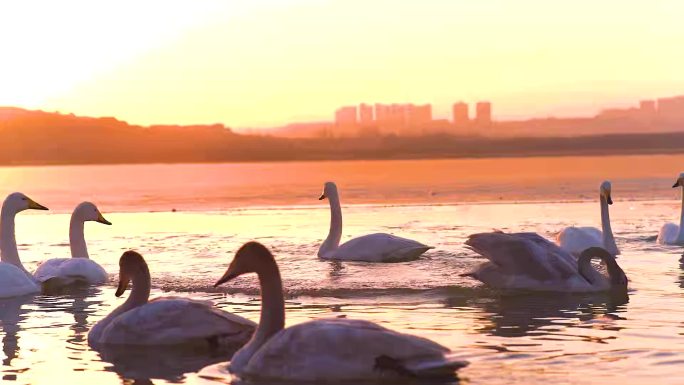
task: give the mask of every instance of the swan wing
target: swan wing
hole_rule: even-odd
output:
[[[37,280],[42,283],[47,284],[51,287],[69,285],[78,282],[82,282],[88,284],[102,284],[106,282],[108,277],[106,271],[96,262],[90,259],[84,258],[61,258],[57,259],[52,259],[44,262],[39,266],[34,275]]]
[[[217,343],[236,344],[245,344],[250,338],[257,324],[244,318],[213,307],[206,302],[176,297],[172,298],[159,298],[148,303],[125,312],[115,319],[103,330],[99,343],[106,344],[151,345],[168,345]]]
[[[657,244],[675,244],[676,240],[679,233],[679,225],[672,223],[666,223],[661,228],[657,238]]]
[[[40,286],[32,279],[23,270],[12,264],[4,262],[0,262],[0,298],[6,298],[38,293],[40,292]]]
[[[577,268],[575,260],[570,254],[555,244],[535,233],[513,233],[491,232],[470,235],[466,243],[469,247],[491,261],[485,267],[489,269],[496,269],[501,277],[512,277],[521,276],[536,281],[552,281],[565,280],[577,274]]]
[[[576,256],[580,256],[581,252],[590,247],[605,247],[602,240],[602,233],[599,229],[591,227],[567,227],[560,232],[557,238],[557,242],[560,247],[572,254]]]
[[[449,349],[427,339],[390,330],[368,321],[337,318],[315,320],[296,325],[280,331],[275,335],[255,353],[243,368],[231,368],[236,374],[246,378],[317,382],[370,380],[403,375],[412,369],[434,370],[440,367],[450,367],[445,356]],[[459,366],[451,362],[451,373],[456,368],[464,365],[462,361]],[[383,365],[383,359],[390,362]]]
[[[413,240],[384,233],[376,233],[354,238],[341,245],[326,257],[324,258],[331,259],[356,261],[379,262],[395,262],[412,260],[417,258],[426,251],[433,248]]]
[[[41,263],[33,274],[35,279],[40,282],[43,282],[55,276],[61,265],[70,258],[54,258],[48,260]]]

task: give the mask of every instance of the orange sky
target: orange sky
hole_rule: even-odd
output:
[[[124,1],[105,3],[86,1],[52,1],[2,2],[0,15],[0,104],[60,111],[93,116],[114,116],[132,123],[223,123],[235,127],[264,127],[295,121],[329,120],[338,106],[363,102],[400,102],[433,103],[436,116],[447,116],[452,101],[492,100],[496,117],[584,114],[594,114],[600,107],[635,103],[639,98],[684,94],[684,28],[681,23],[684,3],[676,0],[618,1],[479,0],[475,1],[437,0],[409,1],[384,0],[278,1],[274,0],[173,2],[167,1]]]

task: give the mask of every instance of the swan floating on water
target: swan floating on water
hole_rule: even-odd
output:
[[[683,188],[682,195],[682,202],[680,218],[680,225],[673,223],[666,223],[661,228],[657,238],[657,243],[671,245],[684,245],[684,173],[681,173],[677,180],[671,188],[681,187]]]
[[[127,300],[108,315],[94,325],[88,334],[88,343],[93,346],[106,345],[188,345],[201,347],[242,346],[250,339],[256,327],[255,323],[239,316],[214,308],[209,301],[199,301],[177,297],[161,297],[148,301],[151,287],[151,279],[148,267],[142,256],[134,251],[126,251],[120,259],[119,284],[115,294],[118,298],[123,294],[132,279],[133,288]]]
[[[327,182],[324,186],[324,191],[318,200],[329,199],[331,214],[331,222],[328,236],[319,248],[318,257],[322,259],[350,261],[383,262],[392,262],[407,261],[416,259],[428,250],[434,248],[416,241],[384,233],[376,233],[358,237],[350,240],[340,246],[342,231],[342,217],[339,194],[335,183]]]
[[[103,216],[96,206],[89,202],[83,202],[76,207],[71,216],[69,233],[71,253],[71,258],[54,258],[41,263],[34,274],[35,279],[51,288],[66,286],[76,283],[95,284],[104,284],[107,280],[107,273],[98,263],[90,259],[84,237],[84,225],[86,221],[93,221],[107,225],[112,225]]]
[[[560,232],[557,238],[558,245],[575,256],[579,256],[583,251],[590,247],[599,247],[603,248],[615,256],[620,254],[614,238],[611,226],[608,206],[612,205],[611,190],[611,182],[605,181],[600,185],[599,194],[602,230],[592,227],[567,227]]]
[[[234,355],[229,365],[229,370],[244,379],[258,379],[278,381],[308,381],[312,382],[373,381],[382,380],[395,381],[402,378],[443,377],[453,378],[455,371],[468,363],[448,356],[449,349],[427,339],[393,331],[369,321],[339,318],[314,320],[285,328],[285,312],[282,282],[277,264],[269,250],[258,242],[248,242],[239,249],[224,275],[216,282],[215,287],[244,274],[256,273],[260,284],[262,300],[260,323],[251,341]]]
[[[601,247],[591,247],[583,251],[577,259],[564,249],[535,233],[513,233],[492,232],[469,235],[466,245],[489,260],[467,275],[469,275],[492,287],[503,289],[523,289],[541,291],[580,292],[592,292],[616,289],[626,290],[628,281],[624,272],[617,263],[614,256]],[[599,258],[605,263],[608,273],[608,278],[592,267],[590,262],[592,258]]]
[[[22,193],[12,193],[4,200],[0,214],[0,298],[12,297],[40,292],[40,287],[33,277],[24,267],[19,257],[15,235],[15,218],[16,214],[27,209],[44,210],[49,210],[44,206],[40,205]]]

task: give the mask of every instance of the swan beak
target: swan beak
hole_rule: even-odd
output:
[[[28,209],[43,210],[49,210],[48,208],[36,202],[29,198],[28,199]]]
[[[124,293],[128,286],[129,280],[128,276],[124,274],[120,274],[119,284],[115,293],[115,297],[120,297]]]
[[[107,225],[112,225],[112,223],[104,218],[102,214],[100,212],[99,215],[97,219],[96,218],[96,222],[101,223]]]
[[[326,197],[327,196],[323,193],[318,199],[319,200],[324,200]]]
[[[613,203],[612,199],[610,195],[608,195],[607,198],[607,203],[608,205],[612,205]]]
[[[680,187],[681,185],[680,180],[677,180],[672,187],[673,188]]]
[[[231,268],[229,267],[225,274],[214,284],[214,287],[218,287],[218,286],[231,280],[239,276],[240,275],[234,272],[233,272]]]

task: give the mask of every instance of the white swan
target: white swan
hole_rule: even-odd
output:
[[[522,289],[542,291],[581,292],[593,292],[614,289],[627,290],[627,277],[617,263],[614,256],[602,248],[592,247],[584,250],[577,259],[560,247],[535,233],[512,233],[492,232],[469,235],[466,245],[489,260],[468,274],[490,286],[503,289]],[[593,257],[598,257],[605,262],[609,277],[606,277],[592,267],[590,261]]]
[[[177,297],[161,297],[148,301],[151,287],[151,281],[149,269],[142,256],[134,251],[126,251],[120,259],[119,284],[115,294],[118,298],[124,293],[131,279],[133,283],[133,288],[127,300],[92,327],[88,334],[88,343],[93,346],[108,345],[186,345],[212,347],[219,345],[241,346],[249,340],[256,326],[253,322],[242,317],[214,308],[209,301],[199,301]]]
[[[567,227],[560,232],[557,238],[557,244],[572,254],[578,256],[586,249],[590,247],[600,247],[605,249],[610,253],[615,256],[620,254],[614,238],[611,226],[608,206],[612,205],[611,190],[611,182],[605,181],[600,185],[599,194],[602,230],[592,227]]]
[[[15,235],[15,217],[17,213],[28,209],[47,210],[47,208],[37,203],[21,193],[12,193],[4,200],[0,214],[0,298],[12,297],[40,292],[40,287],[29,272],[25,269],[19,257]]]
[[[54,258],[41,263],[34,274],[35,279],[43,284],[53,288],[70,285],[75,283],[96,284],[104,284],[107,280],[107,273],[98,263],[90,259],[84,237],[84,225],[86,221],[93,221],[108,225],[112,225],[103,216],[96,206],[89,202],[83,202],[76,207],[71,216],[69,233],[71,253],[71,258]]]
[[[340,318],[309,321],[284,329],[285,311],[282,283],[278,267],[273,256],[266,247],[256,242],[248,242],[239,249],[224,275],[216,282],[217,286],[244,274],[256,273],[260,283],[262,302],[259,326],[249,343],[234,355],[229,365],[229,370],[244,379],[253,379],[283,381],[329,382],[382,380],[395,381],[403,377],[454,377],[454,371],[468,364],[446,356],[448,349],[428,339],[392,331],[369,321],[344,319]]]
[[[319,248],[318,257],[323,259],[353,261],[382,262],[393,262],[414,260],[432,247],[416,241],[383,233],[376,233],[354,238],[341,245],[340,244],[342,232],[342,217],[339,194],[335,183],[327,182],[324,186],[324,191],[318,200],[328,199],[330,203],[331,215],[331,222],[328,236]]]
[[[657,239],[657,243],[661,244],[676,245],[684,245],[684,190],[683,188],[682,197],[682,202],[680,218],[680,225],[669,223],[664,224],[660,230]],[[681,173],[672,187],[674,188],[679,187],[684,187],[684,173]]]

